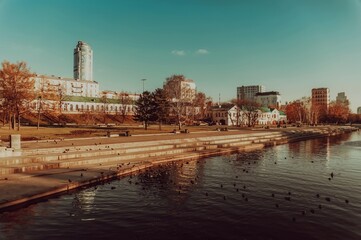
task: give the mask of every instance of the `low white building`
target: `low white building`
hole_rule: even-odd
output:
[[[272,125],[283,124],[287,122],[287,117],[285,113],[274,108],[275,109],[266,108],[264,107],[259,109],[259,115],[257,120],[257,124],[260,125]]]
[[[247,113],[239,109],[236,105],[230,104],[224,104],[226,105],[214,106],[207,112],[207,117],[215,123],[220,125],[235,126],[239,125],[244,126],[248,126],[248,120]],[[255,122],[258,125],[270,125],[285,124],[287,121],[287,117],[285,113],[276,109],[272,109],[263,107],[258,110],[258,116]]]
[[[225,125],[229,126],[233,125],[237,125],[237,118],[239,118],[239,109],[236,105],[230,104],[224,104],[217,106],[213,106],[207,114],[208,117],[215,123],[219,125]]]
[[[48,95],[53,95],[53,97],[49,99],[41,99],[44,103],[43,109],[55,109],[59,110],[59,101],[51,100],[52,99],[63,98],[62,103],[62,112],[72,114],[85,112],[89,111],[94,112],[106,112],[110,114],[125,113],[128,115],[134,115],[134,107],[133,103],[139,98],[139,94],[133,94],[124,92],[108,91],[99,92],[99,84],[94,81],[75,80],[75,79],[41,75],[37,75],[33,78],[34,82],[34,88],[35,92],[43,92]],[[38,100],[35,99],[32,104],[33,109],[37,110]],[[104,95],[107,100],[104,104],[101,99]],[[127,100],[123,99],[127,98]]]
[[[140,97],[141,94],[125,92],[120,92],[108,90],[105,90],[100,93],[100,97],[104,96],[108,99],[117,99],[122,100],[126,98],[132,101],[137,101]]]
[[[61,112],[67,114],[93,113],[121,114],[130,115],[134,115],[135,111],[135,108],[133,104],[121,104],[113,101],[106,103],[97,102],[81,101],[63,101],[61,105]],[[43,100],[42,107],[43,111],[52,110],[56,110],[60,112],[59,107],[59,102],[50,100]],[[32,111],[37,111],[39,106],[39,102],[35,99],[31,104]]]

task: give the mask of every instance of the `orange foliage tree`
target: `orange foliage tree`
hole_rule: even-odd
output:
[[[338,124],[339,123],[345,123],[348,119],[350,114],[350,110],[348,104],[346,104],[338,102],[331,102],[329,109],[328,116],[328,118],[330,122]]]
[[[34,82],[31,78],[35,75],[29,71],[26,62],[11,63],[5,60],[2,64],[2,68],[0,71],[0,89],[1,89],[3,112],[5,108],[8,115],[9,123],[9,127],[11,126],[14,130],[17,121],[17,130],[20,130],[20,122],[21,114],[29,109],[29,105],[34,99]]]
[[[307,111],[303,104],[301,102],[297,101],[291,103],[286,106],[285,111],[287,116],[287,120],[290,122],[298,122],[302,123],[306,121],[307,119]]]

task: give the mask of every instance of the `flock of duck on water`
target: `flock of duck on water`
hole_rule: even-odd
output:
[[[133,176],[136,176],[132,174],[129,175],[128,182],[130,184],[134,183],[134,185],[143,184],[142,190],[146,190],[145,183],[154,182],[154,180],[161,184],[161,189],[165,186],[162,184],[169,184],[173,185],[177,187],[177,193],[181,195],[181,190],[185,187],[170,178],[170,171],[171,167],[179,168],[182,169],[185,163],[187,165],[190,163],[187,161],[179,161],[175,162],[173,161],[171,162],[165,163],[142,170],[138,172],[138,181],[134,181]],[[237,183],[234,182],[232,185],[236,192],[240,192],[242,190],[250,189],[245,185],[239,187]],[[292,192],[289,190],[283,198],[286,201],[292,201]],[[192,185],[196,184],[200,177],[197,174],[194,179],[189,180],[189,183]],[[249,198],[244,191],[241,195],[244,201],[248,202]],[[117,170],[123,166],[128,166],[131,164],[130,162],[126,164],[124,163],[117,165]],[[330,181],[335,177],[335,173],[331,172],[328,179]],[[311,214],[315,214],[316,210],[310,207],[309,211]],[[241,170],[246,174],[250,172],[246,167]],[[324,201],[331,202],[331,197],[324,197]],[[321,195],[316,192],[315,197],[319,199],[322,199]],[[306,215],[308,211],[304,210],[301,210],[301,215]],[[244,161],[243,164],[249,165],[252,163],[249,161]],[[276,193],[271,193],[271,198],[276,198]],[[280,203],[275,203],[275,208],[280,208]],[[320,211],[323,207],[321,203],[317,206]],[[225,185],[221,183],[219,186],[221,189],[225,188]],[[222,195],[223,200],[227,200],[227,195]],[[349,205],[349,199],[344,199],[345,203]],[[203,193],[207,197],[211,195],[207,192]],[[296,222],[296,217],[292,217],[292,221]],[[113,190],[117,188],[113,185],[111,188]],[[237,179],[240,177],[236,174],[235,179]],[[258,162],[254,161],[252,162],[255,164]],[[197,164],[201,161],[197,160]],[[277,164],[276,160],[273,164]],[[315,163],[312,160],[311,163]],[[103,172],[100,173],[103,175]]]

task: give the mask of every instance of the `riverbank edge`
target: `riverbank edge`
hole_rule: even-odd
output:
[[[132,174],[136,174],[149,168],[157,166],[166,163],[180,161],[189,161],[196,160],[208,157],[224,155],[247,151],[252,151],[261,149],[266,147],[270,147],[278,145],[318,138],[341,135],[342,134],[357,130],[353,128],[332,128],[325,132],[321,132],[317,134],[307,135],[309,134],[291,134],[285,139],[277,140],[261,143],[252,143],[247,145],[236,147],[220,148],[215,151],[203,152],[188,152],[185,157],[184,153],[180,156],[175,155],[167,156],[160,160],[151,159],[129,167],[125,169],[114,170],[94,169],[72,169],[68,171],[64,169],[66,173],[84,171],[88,171],[93,174],[97,174],[99,176],[85,177],[78,181],[72,181],[68,183],[57,186],[50,187],[45,190],[24,196],[20,193],[18,198],[17,198],[0,203],[0,213],[27,206],[31,204],[48,198],[66,193],[76,189],[83,188],[99,184]],[[41,174],[35,174],[28,178],[36,177],[40,177],[47,174],[39,173]],[[58,175],[62,173],[54,173]]]

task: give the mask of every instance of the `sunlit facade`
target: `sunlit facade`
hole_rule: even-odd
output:
[[[255,94],[255,102],[256,102],[261,105],[259,106],[266,107],[279,108],[281,105],[281,94],[280,96],[279,92],[274,91],[271,91],[269,92],[260,92]]]
[[[34,78],[34,86],[36,92],[41,91],[52,92],[68,96],[81,97],[93,97],[95,98],[100,97],[99,90],[99,86],[98,82],[94,81],[86,81],[69,78],[58,77],[53,75],[52,76],[40,75],[36,75]]]
[[[87,43],[81,41],[80,40],[74,50],[74,79],[78,80],[93,81],[93,52],[91,48]]]
[[[312,106],[316,106],[326,110],[328,111],[330,100],[330,92],[328,88],[313,88],[312,91]]]

